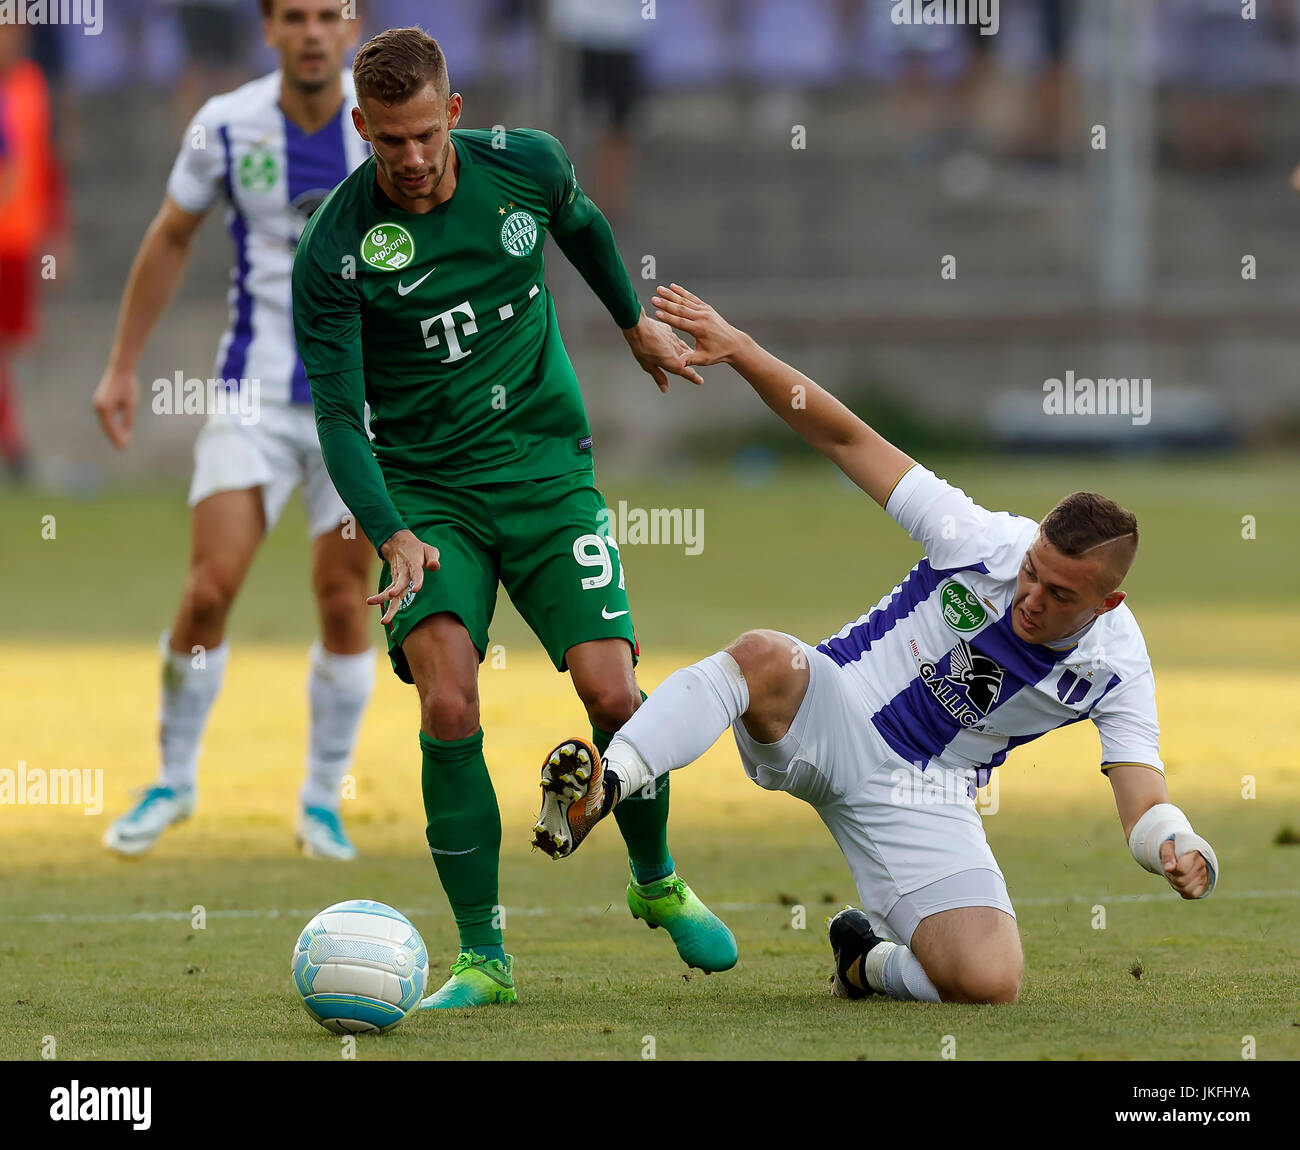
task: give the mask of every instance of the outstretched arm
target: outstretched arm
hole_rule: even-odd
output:
[[[618,323],[637,362],[655,381],[661,392],[668,391],[668,373],[677,374],[697,384],[703,383],[699,374],[685,363],[689,348],[666,324],[649,318],[640,307],[616,246],[612,230],[605,217],[589,202],[581,227],[553,232],[561,249]]]
[[[1206,897],[1213,885],[1211,867],[1205,852],[1213,859],[1212,849],[1194,833],[1182,812],[1171,804],[1164,776],[1161,772],[1145,765],[1125,763],[1108,766],[1106,772],[1113,789],[1117,809],[1126,839],[1139,863],[1152,871],[1157,864],[1170,885],[1186,900]],[[1185,848],[1180,855],[1177,849],[1180,844]]]
[[[727,362],[747,381],[763,401],[797,433],[838,467],[883,508],[900,477],[916,462],[876,432],[819,384],[765,350],[751,337],[726,322],[712,306],[677,284],[659,287],[653,302],[656,317],[695,339],[695,348],[685,362],[698,367]]]

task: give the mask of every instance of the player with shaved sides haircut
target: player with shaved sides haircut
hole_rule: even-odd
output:
[[[1018,997],[1023,960],[1015,912],[977,811],[976,794],[1012,749],[1058,728],[1089,719],[1101,734],[1101,768],[1111,783],[1122,828],[1135,859],[1189,900],[1207,897],[1218,879],[1216,854],[1169,798],[1160,754],[1153,675],[1141,632],[1119,586],[1137,554],[1136,517],[1103,495],[1081,491],[1063,499],[1040,523],[1013,513],[988,511],[887,441],[816,383],[771,355],[692,293],[675,285],[657,290],[656,314],[696,341],[688,365],[730,364],[784,421],[835,464],[923,547],[926,556],[874,608],[816,646],[774,630],[749,631],[721,652],[670,676],[602,753],[583,739],[569,738],[549,754],[542,769],[543,803],[533,841],[556,858],[570,854],[603,816],[648,783],[701,757],[730,726],[747,776],[763,788],[788,792],[815,807],[848,860],[863,909],[847,908],[831,919],[832,993],[850,999],[876,994],[904,1000],[1010,1003]]]

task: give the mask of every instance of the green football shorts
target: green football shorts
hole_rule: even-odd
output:
[[[516,609],[538,637],[557,670],[566,671],[565,654],[570,647],[589,640],[622,637],[632,646],[634,662],[639,655],[616,541],[607,535],[605,502],[588,470],[552,478],[468,487],[450,487],[427,484],[394,493],[394,503],[409,529],[423,542],[439,549],[440,569],[426,572],[421,590],[406,595],[386,631],[390,658],[395,673],[405,682],[414,682],[401,645],[415,624],[442,611],[454,614],[464,624],[482,662],[486,655],[498,584],[504,585]],[[383,563],[378,589],[387,587],[391,579],[388,563]]]

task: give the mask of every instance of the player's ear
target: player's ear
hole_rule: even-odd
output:
[[[462,97],[458,92],[454,92],[449,96],[447,109],[448,113],[448,125],[450,129],[456,127],[462,112]]]
[[[359,107],[354,106],[351,112],[353,124],[356,130],[363,140],[370,144],[371,141],[367,131],[364,119]]]
[[[1097,610],[1097,615],[1106,613],[1116,608],[1123,602],[1126,597],[1126,592],[1120,590],[1116,590],[1109,593],[1099,604]]]

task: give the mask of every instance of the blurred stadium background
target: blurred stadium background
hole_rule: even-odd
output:
[[[443,43],[469,126],[534,124],[565,141],[586,189],[613,217],[624,258],[647,300],[655,279],[683,281],[889,429],[954,447],[1059,447],[1077,439],[1143,452],[1187,446],[1269,446],[1300,437],[1293,219],[1300,207],[1289,181],[1300,152],[1300,2],[1259,0],[1257,19],[1242,20],[1239,0],[1002,0],[996,36],[957,26],[892,26],[887,0],[656,0],[646,20],[639,0],[508,0],[365,0],[360,10],[366,31],[419,22]],[[207,95],[275,67],[261,40],[255,0],[111,0],[99,37],[71,28],[39,29],[30,43],[54,90],[57,147],[66,167],[70,232],[54,282],[42,285],[43,337],[18,363],[35,482],[84,493],[106,480],[186,475],[197,419],[143,419],[130,453],[117,458],[98,432],[88,398],[103,368],[122,284],[136,246],[157,205],[187,117]],[[778,450],[787,437],[726,387],[672,405],[644,385],[598,303],[554,251],[550,267],[563,327],[592,411],[602,473],[729,457],[758,432]],[[218,219],[205,225],[185,286],[141,364],[141,379],[210,375],[231,249]],[[1044,418],[1042,382],[1064,374],[1152,378],[1155,418],[1140,431],[1120,421]],[[613,125],[609,97],[628,104],[625,129]],[[1107,126],[1106,151],[1091,148],[1092,125]],[[956,257],[956,279],[940,278],[943,256]],[[1257,259],[1257,280],[1242,279],[1244,256]]]
[[[1237,0],[1000,0],[999,31],[891,25],[889,0],[361,0],[365,33],[417,22],[441,41],[470,126],[539,126],[565,142],[585,189],[606,210],[644,302],[655,282],[681,281],[840,396],[885,434],[987,505],[1039,516],[1070,489],[1104,490],[1139,514],[1144,551],[1127,585],[1156,668],[1170,782],[1221,856],[1226,888],[1211,903],[1183,908],[1125,854],[1089,729],[1015,751],[990,835],[1020,909],[1031,978],[1019,1013],[944,1022],[985,1056],[1237,1057],[1242,1033],[1260,1035],[1260,1058],[1294,1057],[1295,867],[1300,785],[1294,750],[1297,508],[1294,453],[1300,435],[1294,170],[1300,158],[1300,0],[1260,0],[1252,21]],[[206,96],[275,67],[260,43],[256,0],[107,0],[102,36],[42,28],[27,42],[50,83],[67,197],[66,235],[42,242],[59,270],[40,290],[41,334],[15,361],[31,455],[25,485],[0,479],[0,697],[15,718],[0,726],[0,766],[104,766],[104,810],[6,808],[0,908],[9,958],[0,986],[18,1005],[0,1054],[34,1058],[40,1035],[57,1032],[71,1056],[327,1056],[292,1002],[280,964],[294,916],[340,898],[341,872],[297,859],[288,830],[304,740],[303,658],[314,627],[298,501],[268,542],[231,617],[236,659],[203,756],[204,810],[129,875],[98,846],[98,834],[154,769],[157,635],[171,616],[185,571],[191,448],[202,417],[152,417],[150,381],[211,375],[232,251],[218,219],[204,225],[183,287],[139,365],[144,396],[128,453],[106,444],[91,409],[129,263],[158,204],[187,119]],[[883,1014],[882,1032],[821,1002],[826,947],[817,930],[790,931],[789,899],[825,906],[853,897],[842,859],[811,811],[744,785],[727,740],[674,782],[674,837],[698,890],[731,907],[746,969],[687,987],[662,950],[620,917],[589,910],[618,897],[620,859],[612,835],[561,879],[525,850],[539,749],[580,711],[504,600],[492,633],[511,653],[504,675],[483,674],[485,730],[504,817],[503,898],[523,908],[512,935],[532,958],[534,1006],[569,1049],[626,1057],[657,1004],[691,996],[701,1007],[676,1049],[736,1056],[844,1053],[887,1039],[895,1057],[934,1057],[925,1012]],[[597,478],[611,504],[705,509],[705,550],[644,546],[625,554],[647,688],[753,625],[779,626],[816,641],[874,603],[918,557],[909,539],[806,449],[724,368],[661,397],[636,367],[600,305],[554,248],[548,274],[595,429]],[[346,814],[362,854],[346,885],[411,910],[441,963],[455,934],[429,865],[413,782],[415,699],[383,667],[358,750],[359,795]],[[1152,419],[1046,417],[1042,384],[1066,374],[1152,379]],[[612,1027],[586,1027],[588,956],[613,969],[637,954],[636,996],[615,979],[598,992]],[[533,1054],[513,1025],[456,1021],[496,1057]],[[1090,930],[1084,908],[1102,896],[1128,908],[1109,933]],[[437,1055],[440,1030],[410,1028],[389,1052]],[[77,963],[85,923],[94,921],[101,994]],[[187,932],[193,903],[230,916],[224,931]],[[159,1011],[179,1001],[208,1027],[190,1032]],[[1259,802],[1241,802],[1244,776],[1259,779]],[[58,545],[40,538],[44,515],[56,516]]]

